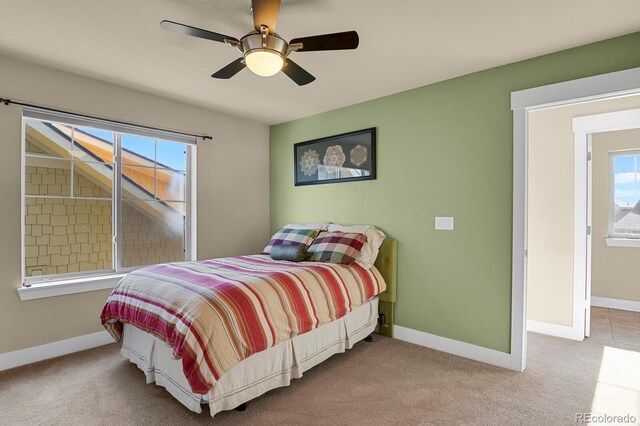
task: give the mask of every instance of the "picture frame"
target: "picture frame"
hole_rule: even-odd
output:
[[[376,179],[376,127],[369,128],[294,144],[294,185],[298,186],[350,182]]]

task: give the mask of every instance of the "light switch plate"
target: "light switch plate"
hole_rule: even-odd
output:
[[[435,217],[435,229],[438,230],[453,230],[454,228],[454,218],[452,217]]]

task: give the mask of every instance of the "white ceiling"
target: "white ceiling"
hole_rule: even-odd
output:
[[[292,59],[317,77],[317,81],[300,88],[282,74],[267,79],[258,77],[246,69],[231,80],[214,80],[209,75],[238,57],[238,52],[229,46],[160,30],[159,21],[167,19],[238,37],[253,29],[248,0],[0,0],[0,51],[44,64],[272,124],[299,118],[496,66],[640,30],[640,0],[283,0],[277,31],[284,39],[356,29],[360,35],[360,47],[355,51],[294,53]]]

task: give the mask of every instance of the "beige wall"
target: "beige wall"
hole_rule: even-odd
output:
[[[572,117],[636,108],[640,108],[640,97],[634,96],[619,99],[586,103],[531,112],[529,118],[529,152],[528,239],[527,315],[529,319],[567,326],[572,326],[573,292],[573,147]]]
[[[211,134],[215,140],[202,142],[198,144],[197,185],[198,258],[208,258],[258,252],[269,238],[269,165],[268,126],[258,123],[107,83],[52,69],[13,58],[0,55],[0,96],[74,112],[175,130]],[[1,105],[0,110],[0,219],[0,337],[0,353],[8,352],[99,331],[99,313],[109,292],[105,290],[21,302],[16,290],[21,284],[21,174],[20,167],[21,145],[21,108]],[[202,85],[211,84],[208,78],[203,78]]]
[[[627,300],[640,301],[640,270],[638,264],[640,257],[640,248],[608,247],[605,240],[608,235],[609,195],[609,152],[630,149],[640,149],[640,129],[594,134],[592,138],[592,193],[593,197],[592,212],[592,296]]]

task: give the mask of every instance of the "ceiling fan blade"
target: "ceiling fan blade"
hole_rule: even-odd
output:
[[[211,77],[219,79],[228,79],[232,77],[242,70],[246,67],[243,56],[232,62],[215,73]]]
[[[313,51],[341,50],[356,49],[359,44],[359,37],[356,31],[345,32],[328,34],[306,37],[291,39],[289,45],[300,43],[304,46],[296,51],[298,52]]]
[[[254,22],[254,27],[256,31],[260,32],[262,25],[268,26],[269,34],[273,34],[275,33],[281,0],[252,0],[252,10]]]
[[[286,59],[282,71],[290,78],[296,83],[300,86],[308,84],[314,81],[316,78],[294,62],[290,59]]]
[[[228,41],[226,40],[236,43],[240,43],[236,38],[213,32],[167,20],[163,20],[160,25],[162,29],[204,39],[225,43]]]

